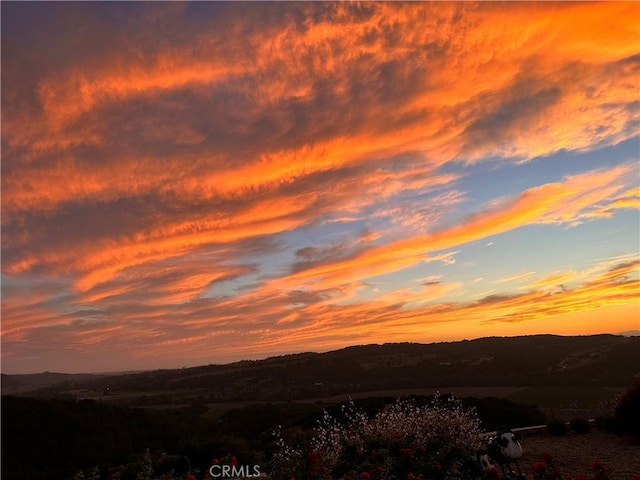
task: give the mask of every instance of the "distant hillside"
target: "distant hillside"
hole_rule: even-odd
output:
[[[627,330],[629,331],[625,331],[617,333],[618,335],[627,336],[640,336],[640,330]]]
[[[408,343],[356,346],[325,353],[305,353],[275,357],[256,361],[243,361],[225,365],[211,365],[171,370],[162,370],[73,381],[34,392],[38,396],[48,396],[71,392],[83,396],[79,389],[101,395],[108,387],[113,401],[120,396],[138,404],[167,404],[196,401],[206,403],[219,402],[297,400],[363,392],[433,387],[511,386],[601,386],[624,387],[640,376],[640,337],[605,335],[568,337],[548,335],[517,337],[493,337],[467,341],[426,344]]]
[[[10,394],[21,393],[67,383],[68,384],[98,379],[105,376],[96,374],[71,374],[46,372],[35,374],[21,374],[13,375],[1,374],[1,382],[2,394],[6,395]]]

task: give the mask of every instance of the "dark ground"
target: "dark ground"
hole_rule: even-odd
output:
[[[554,436],[547,433],[531,434],[525,436],[523,445],[524,453],[520,464],[523,472],[529,479],[533,479],[533,464],[540,459],[545,452],[553,454],[554,464],[560,471],[564,480],[570,475],[589,475],[593,473],[589,463],[593,461],[601,461],[610,468],[612,480],[629,480],[635,475],[640,475],[640,444],[608,432],[593,429],[589,434],[580,435],[572,433],[562,436]]]

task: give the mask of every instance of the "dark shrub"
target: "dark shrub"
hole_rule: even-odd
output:
[[[474,398],[466,398],[462,400],[466,407],[475,408],[484,430],[496,430],[502,427],[512,428],[533,425],[543,424],[545,421],[545,416],[536,406],[517,403],[504,399],[490,397],[478,399]]]
[[[602,415],[597,417],[596,418],[596,424],[598,428],[607,431],[612,432],[617,430],[616,418],[612,415]]]
[[[588,420],[580,417],[575,417],[577,418],[572,419],[570,423],[571,428],[575,434],[585,434],[589,432],[590,428],[590,424]]]
[[[629,434],[640,441],[640,380],[625,392],[618,402],[614,414],[616,422],[621,432]]]
[[[547,425],[547,431],[553,435],[561,436],[567,434],[568,428],[565,422],[557,418],[552,418]]]

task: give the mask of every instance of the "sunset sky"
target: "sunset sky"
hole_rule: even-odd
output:
[[[2,312],[2,373],[50,371],[82,372],[181,367],[306,351],[325,351],[359,343],[425,342],[540,333],[583,334],[640,330],[640,3],[238,3],[2,2]]]

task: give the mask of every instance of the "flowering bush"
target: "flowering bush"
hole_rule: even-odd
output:
[[[419,406],[409,401],[401,401],[371,417],[356,408],[352,402],[342,407],[342,420],[325,413],[308,445],[293,447],[286,444],[277,431],[278,450],[271,462],[270,468],[272,480],[289,480],[293,478],[311,480],[323,480],[330,478],[349,480],[424,479],[447,479],[462,478],[461,469],[466,460],[473,456],[480,443],[479,421],[474,411],[465,410],[457,399],[436,397],[429,405]]]
[[[534,480],[559,480],[562,478],[559,470],[554,466],[553,461],[553,456],[549,453],[545,453],[540,461],[535,462],[533,466],[533,476]]]
[[[560,473],[560,472],[553,464],[553,459],[551,453],[544,453],[541,461],[536,462],[533,466],[533,480],[560,480],[563,478]],[[609,469],[605,464],[599,461],[593,461],[590,465],[592,471],[592,475],[569,475],[565,480],[610,480],[611,478]]]
[[[432,450],[422,446],[417,448],[398,445],[412,444],[414,431],[407,429],[402,437],[407,442],[388,441],[396,446],[368,450],[359,456],[355,455],[356,463],[347,463],[348,448],[343,444],[336,444],[336,448],[343,452],[331,463],[322,451],[307,449],[306,454],[302,455],[303,449],[288,447],[282,439],[278,437],[282,447],[273,460],[270,473],[265,469],[264,476],[245,466],[242,474],[232,476],[238,480],[248,480],[258,477],[270,480],[458,480],[507,480],[517,478],[512,475],[503,476],[497,468],[492,466],[479,471],[470,469],[468,451],[458,451],[458,456],[443,461],[440,454],[448,449]],[[600,461],[591,461],[591,474],[577,474],[563,475],[554,464],[553,455],[546,453],[533,466],[533,477],[516,477],[536,480],[610,480],[614,478],[608,467]],[[159,476],[154,474],[148,450],[138,466],[140,470],[135,478],[153,480],[212,480],[231,477],[210,476],[209,470],[202,471],[192,470],[180,475],[173,471]],[[242,461],[231,454],[211,459],[211,466],[217,465],[242,468]],[[409,402],[394,406],[396,420],[403,421],[403,416],[397,412],[420,411],[432,410],[433,406],[419,408]],[[449,410],[454,415],[468,415],[469,426],[456,432],[476,438],[473,429],[473,413],[456,408]],[[101,476],[97,466],[87,476],[80,470],[73,480],[98,480],[111,477]],[[324,429],[328,418],[333,426],[334,417],[325,416],[316,429],[316,433]],[[351,403],[342,412],[351,412],[344,419],[354,419],[351,413],[356,412]],[[338,430],[348,432],[349,422],[338,423]],[[367,424],[376,422],[383,414],[379,414],[372,418],[365,417]],[[348,466],[345,471],[340,471],[339,466],[341,461]],[[623,480],[640,480],[640,475],[636,475]],[[459,427],[465,424],[458,419],[452,423]],[[317,445],[318,439],[314,438],[307,446]],[[452,439],[441,438],[441,445]],[[385,443],[377,439],[378,445]],[[363,436],[364,444],[368,440]]]

